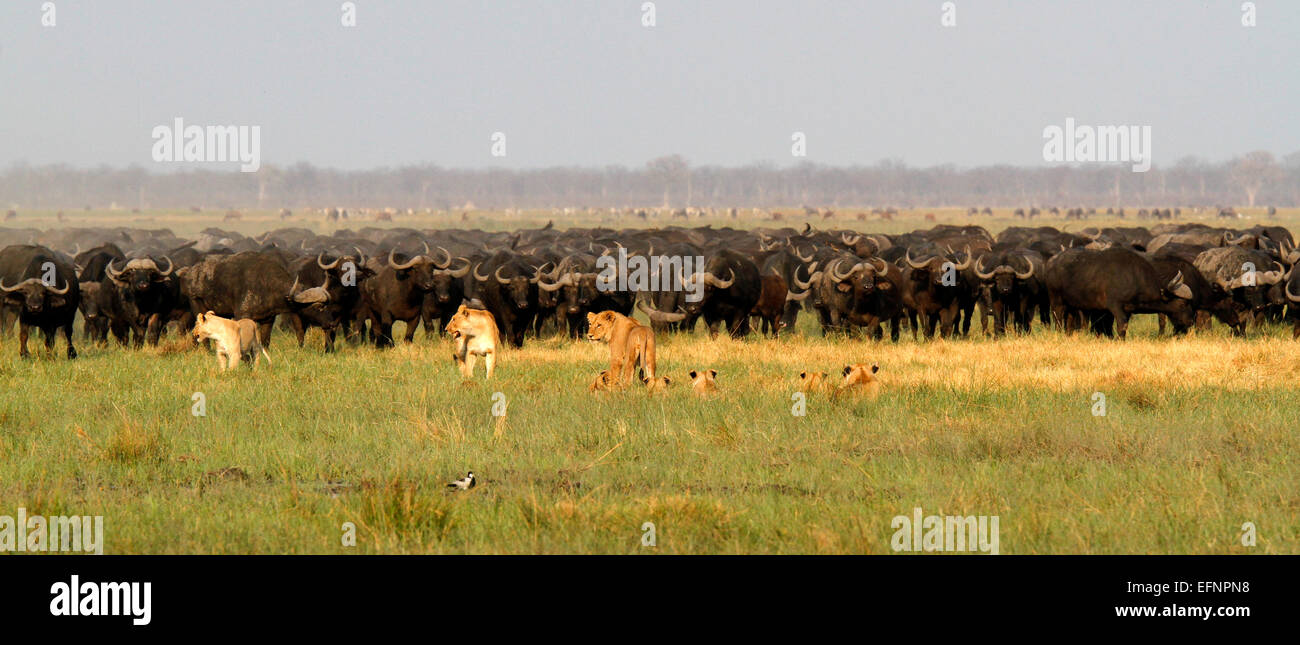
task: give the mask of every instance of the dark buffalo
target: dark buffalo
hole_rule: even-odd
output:
[[[795,289],[795,279],[800,276],[809,277],[806,263],[812,262],[813,254],[801,255],[796,251],[782,249],[771,253],[761,263],[761,274],[765,276],[774,275],[780,277],[788,290],[784,297],[783,309],[779,323],[781,329],[793,329],[796,325],[799,309],[810,294],[807,288]],[[866,245],[870,242],[864,235],[852,238],[856,244]]]
[[[79,308],[83,316],[83,330],[87,339],[97,344],[106,344],[110,331],[121,346],[126,347],[131,339],[131,321],[139,318],[133,303],[123,300],[120,289],[110,283],[106,284],[99,282],[82,282]]]
[[[159,261],[147,257],[128,260],[119,269],[110,262],[105,268],[106,280],[101,283],[103,288],[118,289],[120,301],[128,305],[113,313],[119,316],[125,315],[127,323],[134,333],[134,345],[139,348],[146,339],[151,346],[157,345],[163,327],[177,306],[180,298],[180,287],[178,278],[173,273],[176,266],[164,255]],[[162,268],[159,262],[165,262],[166,268]]]
[[[848,253],[828,261],[826,270],[813,273],[813,279],[799,285],[816,283],[820,307],[836,307],[835,325],[863,327],[872,338],[878,340],[884,336],[880,324],[889,321],[892,341],[897,342],[904,310],[901,289],[902,272],[894,265],[878,257],[862,259]],[[842,298],[848,294],[847,307]]]
[[[298,285],[320,285],[319,291],[311,291],[309,295],[319,300],[322,308],[330,310],[327,316],[305,317],[298,314],[288,314],[290,324],[294,331],[300,347],[304,344],[306,328],[319,325],[310,321],[330,320],[331,326],[323,329],[325,336],[324,352],[329,353],[333,351],[339,325],[344,327],[345,336],[351,336],[351,329],[361,304],[361,284],[375,273],[366,264],[366,255],[358,247],[353,254],[343,254],[329,257],[323,252],[313,257],[300,258],[290,263],[289,268]]]
[[[980,284],[982,306],[992,313],[994,321],[994,333],[999,336],[1005,333],[1008,320],[1012,322],[1015,330],[1024,333],[1030,333],[1032,320],[1036,311],[1045,319],[1048,314],[1049,302],[1046,289],[1042,281],[1043,258],[1040,253],[1027,249],[995,249],[980,257],[973,267],[973,272]]]
[[[761,333],[765,335],[769,334],[774,338],[779,336],[779,332],[785,325],[782,319],[786,306],[789,289],[784,279],[778,273],[766,273],[761,276],[761,285],[760,296],[750,314],[759,318],[761,322]]]
[[[27,342],[31,327],[38,327],[43,333],[47,350],[52,351],[58,331],[62,331],[67,343],[67,358],[72,359],[77,357],[72,336],[73,325],[80,301],[80,289],[74,266],[49,248],[29,245],[13,245],[0,250],[0,309],[16,311],[19,325],[20,357],[29,357]]]
[[[1284,266],[1266,253],[1232,245],[1209,249],[1199,254],[1194,263],[1196,267],[1215,290],[1217,298],[1231,300],[1239,318],[1262,320],[1262,316],[1270,306],[1285,304],[1281,291],[1272,287],[1282,282],[1286,270]]]
[[[472,274],[476,282],[477,294],[484,308],[493,315],[500,331],[514,347],[522,347],[525,334],[533,324],[538,312],[538,284],[540,280],[540,269],[525,257],[509,251],[499,251],[474,268]]]
[[[422,315],[426,296],[433,291],[435,262],[430,256],[421,254],[400,262],[396,258],[396,251],[390,251],[385,264],[378,266],[372,262],[375,275],[362,283],[361,290],[364,312],[370,319],[376,347],[393,346],[392,327],[397,320],[406,324],[405,341],[411,342]]]
[[[1289,273],[1288,278],[1283,284],[1283,294],[1288,303],[1287,310],[1287,316],[1294,321],[1293,338],[1300,338],[1300,272],[1297,272],[1293,267]]]
[[[677,242],[665,246],[660,254],[651,254],[647,257],[650,288],[638,293],[637,308],[646,313],[655,332],[678,331],[693,332],[700,313],[698,309],[688,312],[685,287],[684,264],[686,257],[694,262],[703,255],[698,246],[690,243]],[[607,283],[605,288],[616,286]]]
[[[432,336],[435,332],[440,336],[465,297],[466,291],[466,278],[472,267],[472,261],[465,257],[451,258],[451,254],[444,248],[438,246],[438,251],[443,257],[442,262],[436,262],[433,271],[433,290],[425,296],[422,314],[422,319],[425,326],[426,337]]]
[[[78,278],[78,282],[102,282],[106,277],[106,267],[112,262],[125,259],[125,255],[116,244],[108,243],[77,254],[74,259],[76,264],[81,269]]]
[[[1208,329],[1211,316],[1216,318],[1233,330],[1236,335],[1244,335],[1244,327],[1230,301],[1217,294],[1214,288],[1201,274],[1191,262],[1175,255],[1147,255],[1156,269],[1160,280],[1168,282],[1179,276],[1191,292],[1190,306],[1196,313],[1196,324],[1198,328]],[[1167,317],[1161,314],[1159,318],[1158,332],[1163,335]],[[1187,329],[1174,324],[1174,334],[1183,334]],[[1162,250],[1168,249],[1170,245],[1166,245]]]
[[[230,255],[209,255],[201,262],[180,271],[183,295],[188,298],[193,313],[213,312],[219,316],[234,319],[251,319],[257,323],[259,341],[268,347],[274,319],[282,314],[297,314],[308,318],[324,328],[335,323],[328,318],[332,314],[324,305],[324,296],[319,287],[302,289],[278,255],[256,251],[246,251]]]
[[[866,328],[873,339],[880,340],[884,335],[879,325],[887,320],[890,325],[890,335],[892,343],[899,341],[901,321],[905,313],[902,297],[902,271],[896,266],[878,258],[870,258],[864,262],[871,267],[864,266],[859,268],[854,284],[854,303],[852,315],[850,319],[853,323]]]
[[[730,335],[737,338],[746,336],[750,332],[749,315],[758,301],[762,286],[757,265],[744,254],[725,249],[716,252],[706,261],[703,269],[686,278],[685,310],[688,315],[698,314],[703,316],[711,337],[717,337],[719,325],[724,325]]]
[[[585,336],[588,324],[585,314],[613,309],[603,296],[607,293],[600,288],[595,255],[579,253],[566,256],[549,272],[542,272],[537,285],[540,290],[538,298],[548,298],[557,311],[559,317],[565,321],[570,339],[577,339]],[[620,313],[629,313],[620,306]]]
[[[90,342],[101,344],[106,341],[109,328],[109,318],[101,313],[104,309],[100,303],[101,293],[101,283],[94,281],[79,282],[80,294],[79,308],[83,318],[83,337]],[[102,290],[105,292],[117,290]]]
[[[1081,326],[1083,320],[1089,320],[1097,333],[1108,333],[1108,320],[1113,321],[1120,338],[1125,338],[1130,316],[1137,313],[1165,313],[1175,326],[1185,328],[1194,323],[1194,314],[1190,302],[1193,295],[1179,274],[1168,280],[1162,280],[1153,264],[1136,251],[1117,247],[1098,251],[1078,248],[1065,251],[1047,262],[1044,269],[1044,281],[1048,290],[1054,317],[1069,333]]]
[[[859,267],[864,264],[857,255],[844,251],[839,251],[829,254],[823,253],[818,255],[809,268],[813,270],[808,280],[804,281],[795,278],[795,288],[805,292],[812,296],[812,307],[817,314],[822,327],[823,335],[833,332],[849,332],[849,317],[853,309],[854,295],[854,280]]]
[[[920,327],[927,339],[933,338],[937,324],[941,337],[951,337],[954,333],[960,320],[960,314],[968,300],[974,302],[974,289],[963,274],[972,264],[972,259],[968,248],[962,261],[958,261],[955,253],[944,253],[931,246],[923,246],[916,254],[920,257],[914,258],[910,248],[905,254],[902,281],[902,299],[908,313],[914,340]]]

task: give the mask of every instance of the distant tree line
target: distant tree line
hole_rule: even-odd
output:
[[[787,167],[759,164],[738,167],[692,166],[678,155],[654,159],[641,168],[611,166],[600,168],[566,167],[520,170],[490,169],[456,169],[425,165],[357,171],[322,168],[306,163],[284,166],[263,165],[257,173],[205,170],[151,173],[136,165],[128,168],[12,165],[0,175],[0,203],[7,208],[54,209],[105,208],[263,208],[388,207],[421,209],[591,207],[822,207],[1061,206],[1300,205],[1300,151],[1278,160],[1263,150],[1217,164],[1191,157],[1141,173],[1132,173],[1127,165],[1092,165],[1031,168],[1004,165],[968,168],[945,165],[918,169],[890,159],[870,166],[839,167],[810,164]]]

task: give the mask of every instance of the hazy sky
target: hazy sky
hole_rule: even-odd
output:
[[[642,27],[642,0],[543,1],[355,0],[357,26],[342,26],[341,0],[55,0],[57,26],[42,27],[42,0],[3,0],[0,4],[0,168],[15,162],[128,165],[170,171],[151,159],[152,128],[181,116],[190,125],[261,125],[263,165],[301,162],[351,169],[429,162],[451,167],[642,166],[650,158],[679,152],[694,165],[792,164],[791,132],[807,133],[807,161],[845,166],[898,158],[911,165],[1042,165],[1043,128],[1073,117],[1081,124],[1151,125],[1155,164],[1167,166],[1186,154],[1217,161],[1259,148],[1281,155],[1300,150],[1300,1],[1257,0],[1257,27],[1242,27],[1240,0],[1020,0],[955,0],[957,26],[942,27],[939,0],[655,0],[656,27]],[[496,130],[507,134],[507,157],[490,156],[491,136]]]

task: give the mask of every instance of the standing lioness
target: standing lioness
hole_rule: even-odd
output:
[[[605,311],[598,313],[587,313],[589,328],[587,334],[588,340],[608,342],[611,356],[609,373],[622,387],[631,383],[635,369],[639,365],[645,370],[647,382],[655,382],[655,349],[653,332],[649,327],[641,324],[633,319],[613,311]]]
[[[263,355],[271,362],[269,355],[257,339],[257,324],[249,319],[232,320],[216,316],[213,311],[197,314],[193,335],[196,342],[209,339],[215,343],[218,366],[223,371],[234,367],[236,362],[242,359],[250,361],[255,367]]]
[[[490,379],[494,370],[495,358],[500,339],[499,331],[491,312],[478,309],[470,309],[462,303],[445,328],[455,343],[453,358],[464,378],[472,378],[477,355],[483,356],[486,368],[486,378]]]

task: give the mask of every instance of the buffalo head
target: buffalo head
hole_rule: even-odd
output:
[[[1035,271],[1032,263],[1026,262],[1029,267],[1028,271],[1022,272],[1007,264],[1000,264],[990,269],[984,269],[984,257],[976,262],[974,269],[975,274],[982,282],[991,283],[992,289],[1002,295],[1009,295],[1013,291],[1016,280],[1027,280],[1033,277]]]
[[[389,267],[393,269],[397,276],[398,280],[410,280],[415,289],[426,292],[434,290],[434,260],[426,254],[417,255],[403,263],[398,263],[395,259],[395,249],[390,251],[387,262]],[[428,248],[426,243],[425,248],[427,254]]]
[[[698,272],[690,276],[679,276],[686,292],[690,293],[699,290],[702,284],[701,298],[695,299],[686,298],[685,303],[685,308],[688,314],[695,315],[700,313],[704,302],[708,300],[711,293],[717,290],[727,290],[735,283],[735,272],[728,268],[728,277],[724,280],[711,271]]]
[[[0,277],[0,291],[6,299],[16,304],[20,303],[26,312],[34,314],[43,312],[46,307],[55,308],[63,306],[66,302],[62,297],[67,293],[70,287],[70,283],[65,283],[62,289],[47,285],[38,278],[31,278],[20,282],[13,286],[6,286]]]
[[[155,283],[164,282],[173,272],[175,267],[172,262],[166,255],[161,258],[166,261],[167,267],[164,272],[152,258],[138,258],[127,261],[124,267],[119,270],[114,267],[114,262],[109,262],[105,268],[106,274],[113,283],[121,287],[125,287],[137,293],[143,293],[151,289]]]
[[[500,286],[503,299],[507,300],[517,309],[528,309],[531,292],[531,286],[538,283],[541,278],[541,269],[535,269],[530,277],[518,267],[512,268],[504,265],[498,267],[491,276],[480,274],[477,267],[474,268],[474,277],[481,283],[488,283],[493,280]],[[512,275],[505,272],[510,268]]]

